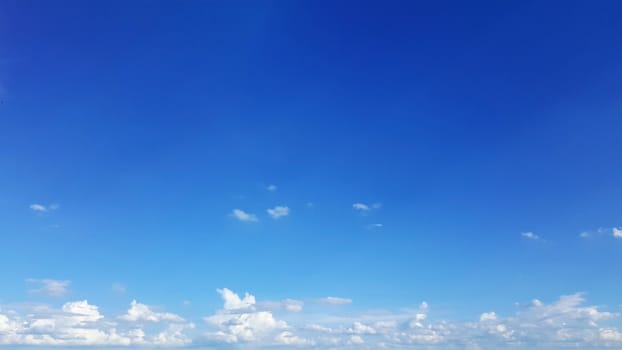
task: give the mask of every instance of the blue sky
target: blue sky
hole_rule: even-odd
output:
[[[168,346],[214,349],[292,347],[327,349],[371,349],[622,348],[622,284],[617,277],[622,266],[622,117],[622,5],[616,2],[442,2],[161,1],[3,1],[0,12],[0,347],[71,345],[87,348]]]

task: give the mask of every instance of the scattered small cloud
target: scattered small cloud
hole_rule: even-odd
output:
[[[540,240],[540,237],[536,234],[532,232],[524,232],[520,235],[524,238],[532,240]]]
[[[290,215],[289,214],[289,208],[285,206],[276,206],[273,208],[267,209],[267,213],[274,219],[278,219],[282,217]]]
[[[53,297],[61,297],[67,294],[69,290],[70,281],[66,280],[42,279],[35,279],[31,278],[26,280],[26,281],[33,286],[30,290],[31,293],[42,294]]]
[[[614,227],[612,230],[613,237],[622,239],[622,228],[618,228]]]
[[[113,292],[117,293],[118,294],[124,294],[128,291],[127,290],[126,286],[120,283],[116,282],[114,283],[113,283],[111,288]]]
[[[372,203],[372,208],[376,209],[380,209],[382,207],[382,203],[377,202],[373,204]]]
[[[283,310],[291,312],[301,312],[304,306],[304,302],[299,300],[290,299],[286,299],[281,301],[264,301],[257,304],[258,308],[263,310],[274,311]]]
[[[586,239],[591,237],[591,233],[590,232],[584,231],[585,232],[581,232],[579,235],[580,238]]]
[[[335,297],[329,297],[331,296],[323,298],[317,300],[318,303],[326,305],[341,305],[350,304],[352,303],[352,299],[347,298]]]
[[[240,209],[234,209],[231,214],[232,216],[241,221],[246,222],[254,222],[258,221],[258,218],[253,214],[248,213]]]
[[[60,208],[61,207],[57,204],[51,204],[47,206],[38,203],[34,203],[29,206],[30,209],[35,212],[40,213],[44,213],[56,210]]]
[[[367,205],[363,203],[354,203],[352,206],[354,210],[361,211],[369,211],[370,209],[371,208]]]
[[[272,184],[268,186],[267,185],[266,189],[271,192],[273,192],[277,190],[277,186],[273,184]]]
[[[314,208],[315,204],[312,202],[307,202],[306,205],[308,208]]]
[[[373,224],[367,225],[367,229],[372,230],[376,229],[380,229],[384,227],[385,226],[381,223],[377,223]]]
[[[30,207],[30,209],[36,212],[47,212],[48,210],[44,205],[38,204],[31,204]]]

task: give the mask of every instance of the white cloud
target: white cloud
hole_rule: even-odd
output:
[[[291,312],[301,312],[304,306],[304,302],[299,300],[290,299],[286,299],[281,301],[265,301],[258,304],[257,305],[258,308],[272,311],[283,310]]]
[[[163,330],[153,329],[150,335],[136,323],[130,323],[123,325],[107,319],[99,312],[99,308],[85,300],[64,303],[60,309],[56,309],[43,305],[29,305],[21,313],[14,310],[0,314],[0,345],[23,346],[62,346],[66,347],[83,346],[174,346],[186,345],[191,342],[190,338],[183,334],[183,330],[193,328],[194,324],[165,324]]]
[[[162,313],[153,311],[150,307],[144,304],[139,303],[135,300],[133,300],[130,305],[130,308],[125,315],[120,316],[119,319],[127,321],[136,321],[159,322],[165,321],[174,322],[184,322],[185,320],[181,317],[175,314],[169,313]]]
[[[254,222],[258,221],[257,217],[253,214],[247,213],[245,211],[238,209],[234,209],[231,215],[238,219],[239,220],[245,222]]]
[[[44,294],[48,296],[55,297],[61,297],[67,294],[69,289],[68,289],[71,282],[67,280],[41,279],[31,279],[33,278],[25,280],[30,284],[35,286],[29,290],[31,293],[40,294]]]
[[[273,208],[267,209],[267,213],[274,219],[277,219],[289,215],[289,208],[285,206],[276,206]]]
[[[613,237],[618,238],[622,238],[622,228],[618,228],[614,227],[612,230]]]
[[[490,312],[486,313],[482,313],[480,316],[480,322],[493,321],[497,320],[497,316],[495,312]]]
[[[590,238],[591,235],[590,232],[584,231],[585,232],[581,232],[579,235],[580,238],[584,238],[585,239]]]
[[[609,328],[604,328],[599,330],[600,338],[604,340],[605,341],[622,342],[622,333],[619,331],[615,329]]]
[[[36,203],[35,204],[31,204],[29,207],[32,211],[40,213],[43,213],[56,210],[60,208],[61,207],[57,204],[51,204],[48,206]]]
[[[521,236],[527,239],[534,240],[538,240],[541,238],[538,235],[532,232],[523,232],[522,231]]]
[[[36,212],[47,212],[48,209],[43,205],[39,204],[32,204],[28,207],[30,207],[30,209]]]
[[[339,305],[350,304],[352,303],[352,299],[347,298],[333,297],[329,296],[329,297],[322,298],[317,300],[319,304],[332,305]]]
[[[306,339],[300,338],[290,331],[284,331],[280,333],[275,337],[275,342],[278,344],[295,346],[310,345],[314,345],[315,343],[310,341]]]
[[[224,301],[224,309],[227,310],[253,309],[256,302],[255,297],[246,292],[244,298],[240,298],[239,295],[230,290],[226,288],[222,289],[218,289],[217,291],[221,296]]]
[[[280,302],[257,301],[252,294],[246,293],[243,297],[224,287],[218,291],[223,300],[223,307],[205,319],[199,330],[194,331],[195,325],[174,314],[154,311],[152,307],[133,301],[125,315],[106,317],[97,306],[85,300],[68,302],[57,308],[39,304],[28,304],[8,306],[0,305],[0,347],[17,348],[21,346],[95,347],[155,348],[214,345],[218,349],[217,343],[228,343],[235,347],[254,349],[270,349],[277,346],[343,350],[366,349],[413,349],[426,348],[469,349],[550,349],[567,348],[590,349],[619,348],[622,344],[622,332],[610,324],[619,314],[602,310],[597,306],[586,305],[584,295],[580,293],[562,296],[550,303],[535,299],[529,304],[519,307],[515,313],[505,316],[491,311],[476,315],[472,322],[437,320],[430,313],[431,307],[424,302],[413,308],[402,308],[397,311],[349,312],[341,314],[332,309],[330,313],[318,314],[317,309],[308,313],[296,314],[284,312],[287,304],[298,304],[297,300],[287,299]],[[274,305],[274,312],[280,311],[278,318],[271,310]]]
[[[244,298],[240,298],[237,294],[226,288],[217,290],[225,302],[223,308],[215,314],[204,318],[207,323],[217,328],[217,331],[207,333],[208,339],[221,342],[232,343],[258,341],[260,340],[265,341],[269,338],[275,339],[276,332],[286,330],[287,326],[286,322],[275,319],[270,311],[257,311],[255,308],[256,301],[254,296],[247,293]]]
[[[356,345],[365,343],[362,337],[358,335],[352,335],[350,338],[348,343],[350,344],[354,344]]]
[[[363,211],[369,211],[370,209],[371,208],[367,205],[363,203],[354,203],[352,206],[354,210]]]
[[[273,192],[277,190],[277,186],[273,184],[272,184],[268,186],[267,185],[266,189],[271,192]]]
[[[116,282],[114,283],[113,283],[111,288],[113,292],[120,294],[124,294],[128,291],[127,290],[126,286],[120,283]]]

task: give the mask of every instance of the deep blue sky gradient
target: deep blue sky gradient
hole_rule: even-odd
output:
[[[466,318],[483,309],[511,310],[514,301],[551,300],[563,294],[585,291],[595,304],[619,305],[622,285],[615,276],[622,264],[622,242],[609,236],[582,241],[579,232],[622,226],[622,3],[615,1],[428,2],[282,1],[263,2],[49,1],[4,1],[0,6],[0,288],[2,301],[25,300],[25,278],[70,279],[75,298],[85,295],[105,309],[120,307],[135,297],[176,310],[183,300],[192,300],[199,316],[221,304],[213,291],[222,286],[274,299],[343,295],[353,299],[357,308],[399,307],[421,299],[452,309],[453,317]],[[61,209],[41,216],[27,210],[31,203],[58,203]],[[236,207],[260,216],[257,223],[238,222],[228,214]],[[353,202],[382,203],[382,207],[364,216],[351,210]],[[264,211],[276,205],[290,206],[290,216],[272,221]],[[128,285],[127,296],[110,294],[113,281]],[[542,240],[524,240],[520,233],[533,230]],[[279,186],[275,193],[265,190],[270,183]],[[367,228],[381,222],[382,229]]]

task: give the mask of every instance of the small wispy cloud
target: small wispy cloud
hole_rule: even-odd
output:
[[[524,238],[532,240],[540,240],[540,236],[532,232],[522,232],[521,235]]]
[[[246,222],[254,222],[258,221],[258,218],[253,214],[248,213],[240,209],[234,209],[231,214],[232,216],[241,221]]]
[[[371,208],[367,205],[363,203],[357,202],[358,203],[354,203],[352,206],[353,209],[359,211],[369,211],[370,209]]]
[[[42,213],[43,213],[56,210],[60,208],[61,207],[57,204],[51,204],[47,206],[41,204],[35,203],[29,206],[30,209],[35,212]]]
[[[318,304],[331,305],[343,305],[350,304],[352,303],[352,299],[347,298],[335,297],[329,297],[331,296],[323,298],[317,299]]]
[[[289,208],[285,206],[276,206],[273,208],[267,209],[267,213],[274,219],[278,219],[282,217],[290,215],[289,214]]]
[[[128,291],[127,290],[126,286],[120,283],[116,282],[114,283],[113,283],[111,288],[113,292],[117,293],[118,294],[124,294]]]
[[[67,280],[41,279],[35,279],[32,278],[25,280],[34,287],[30,289],[30,293],[43,294],[53,297],[59,297],[63,296],[68,293],[68,289],[71,282]]]
[[[591,237],[591,233],[590,232],[584,231],[585,232],[581,232],[579,235],[580,238],[586,239]]]
[[[273,184],[272,184],[268,186],[267,185],[266,189],[271,192],[273,192],[277,190],[277,186]]]
[[[374,223],[376,224],[371,224],[366,227],[369,229],[379,229],[384,227],[385,226],[381,223]]]
[[[612,233],[613,237],[622,239],[622,228],[618,228],[614,227],[613,229],[612,227]]]

